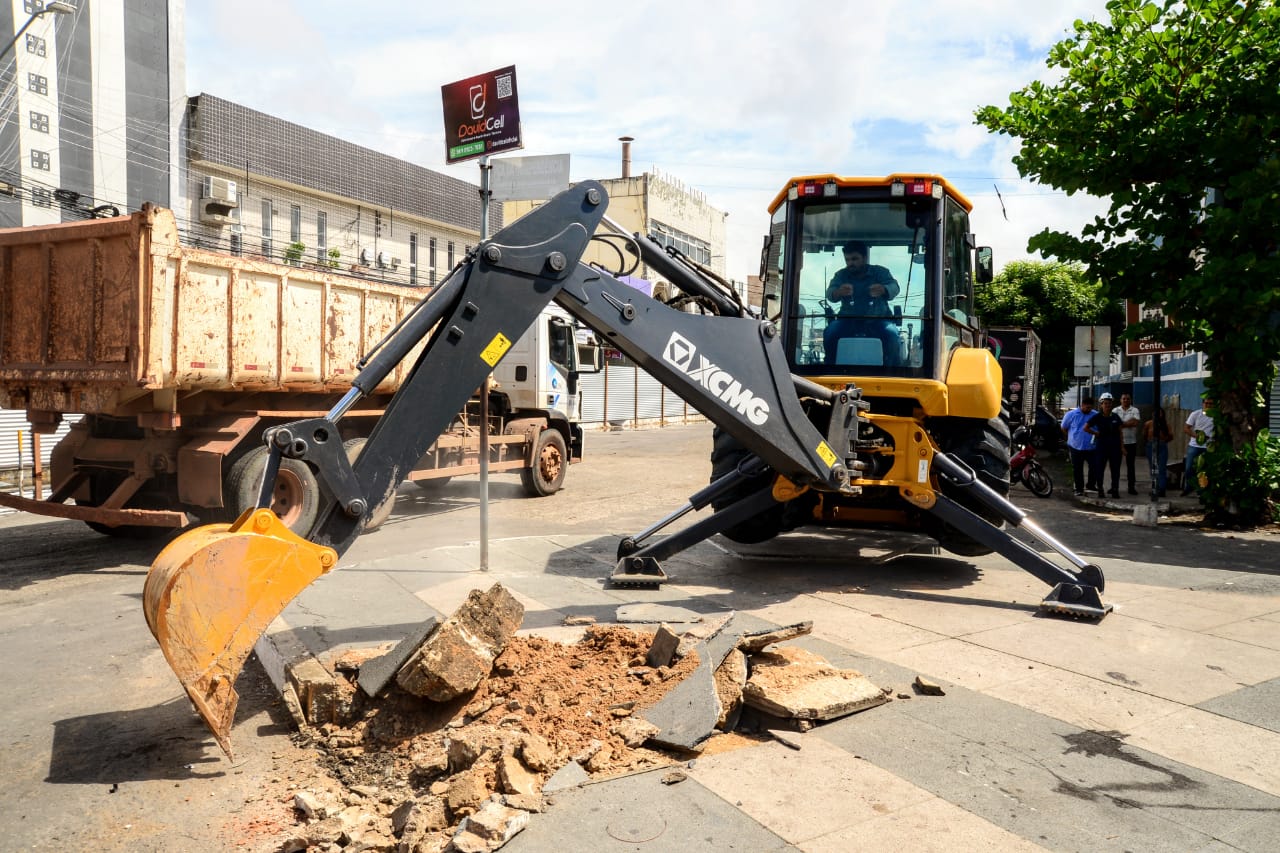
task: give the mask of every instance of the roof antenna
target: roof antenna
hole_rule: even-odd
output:
[[[1002,213],[1004,217],[1005,221],[1008,221],[1008,217],[1003,200],[997,185],[993,184],[993,188],[994,188],[1001,207]]]

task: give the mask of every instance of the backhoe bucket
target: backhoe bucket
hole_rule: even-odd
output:
[[[147,621],[167,660],[223,751],[232,756],[229,737],[239,696],[233,687],[246,659],[264,630],[298,593],[336,565],[338,556],[333,549],[313,544],[290,531],[270,509],[247,510],[231,525],[217,524],[198,527],[177,537],[158,554],[147,576],[144,591],[144,608]]]

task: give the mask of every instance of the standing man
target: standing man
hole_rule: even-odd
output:
[[[1126,465],[1126,472],[1129,495],[1138,495],[1135,484],[1136,474],[1136,455],[1138,443],[1138,434],[1141,427],[1141,414],[1139,409],[1133,405],[1132,396],[1128,393],[1122,393],[1120,400],[1120,406],[1115,410],[1122,423],[1123,445],[1123,452]]]
[[[1079,407],[1068,412],[1061,421],[1061,429],[1067,444],[1072,466],[1075,496],[1083,496],[1086,482],[1084,471],[1085,460],[1090,460],[1089,484],[1091,488],[1098,472],[1092,470],[1097,466],[1093,461],[1094,436],[1084,429],[1093,414],[1093,397],[1087,396],[1082,399]]]
[[[826,292],[827,302],[838,303],[837,318],[829,324],[823,334],[825,363],[835,364],[839,339],[843,337],[873,337],[880,340],[883,348],[883,363],[888,366],[899,365],[901,344],[897,327],[893,322],[889,300],[897,297],[901,288],[886,267],[868,264],[868,246],[860,241],[853,241],[842,247],[846,266],[836,272]]]
[[[1122,449],[1122,422],[1114,407],[1114,396],[1107,391],[1098,397],[1101,410],[1093,415],[1084,428],[1095,437],[1095,451],[1097,463],[1097,470],[1093,477],[1099,498],[1104,496],[1104,488],[1103,479],[1108,467],[1110,468],[1110,490],[1108,494],[1115,499],[1119,497],[1118,490]]]
[[[1196,465],[1198,458],[1207,450],[1214,433],[1214,422],[1208,411],[1212,406],[1214,400],[1207,394],[1202,397],[1202,407],[1192,412],[1184,425],[1184,433],[1190,437],[1184,463],[1184,480],[1182,496],[1187,496],[1194,488],[1198,493],[1199,487]]]

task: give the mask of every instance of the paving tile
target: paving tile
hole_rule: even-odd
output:
[[[424,619],[439,615],[432,606],[407,594],[398,580],[381,571],[366,570],[356,566],[324,575],[306,589],[280,615],[296,639],[314,654],[338,648],[375,645],[387,642],[398,642]],[[276,633],[280,626],[275,624],[266,631],[268,635]]]
[[[1238,689],[1241,684],[1253,684],[1280,676],[1280,656],[1268,649],[1172,627],[1164,626],[1114,613],[1097,623],[1045,618],[1033,620],[1027,624],[995,629],[969,638],[974,644],[1099,679],[1108,679],[1143,692],[1185,704],[1195,704]]]
[[[798,752],[774,742],[699,759],[690,772],[692,777],[792,844],[798,844],[835,831],[930,799],[930,795],[909,783],[822,740],[806,735]],[[761,784],[763,779],[796,780],[802,783],[782,785]]]
[[[1185,851],[1243,831],[1262,813],[1280,814],[1280,798],[1132,745],[1103,733],[1082,730],[993,698],[957,688],[939,699],[900,701],[820,727],[811,733],[963,809],[1024,838],[1054,850],[1150,850]]]
[[[1168,590],[1157,594],[1126,603],[1122,609],[1123,615],[1169,626],[1194,631],[1205,631],[1216,633],[1215,629],[1252,617],[1277,610],[1277,602],[1272,598],[1188,590]]]
[[[1187,706],[1125,687],[1109,679],[1104,681],[1055,668],[1038,665],[1024,678],[1002,683],[981,691],[991,696],[1087,730],[1131,732],[1134,728],[1181,710]]]
[[[1280,714],[1276,713],[1280,706],[1280,678],[1249,686],[1202,703],[1198,707],[1203,710],[1274,732],[1280,732]]]
[[[670,768],[582,786],[554,793],[552,805],[544,813],[532,815],[528,827],[501,848],[504,853],[621,853],[640,850],[665,851],[704,851],[708,853],[792,851],[796,849],[733,806],[692,779],[668,786],[660,781]]]
[[[1212,635],[1274,650],[1280,650],[1280,626],[1277,619],[1270,615],[1265,615],[1218,626],[1208,631]]]
[[[1014,834],[941,799],[931,798],[926,801],[804,842],[798,846],[807,853],[846,853],[855,849],[861,853],[900,853],[906,849],[915,853],[955,853],[959,851],[998,851],[1002,853],[1033,853],[1047,849]]]
[[[1002,684],[1023,679],[1034,673],[1034,668],[1044,666],[1017,654],[993,650],[962,639],[945,639],[935,642],[886,653],[882,656],[898,665],[913,670],[931,680],[964,686],[979,692],[990,690]]]
[[[881,656],[891,652],[936,641],[942,638],[940,634],[865,612],[854,605],[862,602],[845,602],[846,598],[862,598],[857,594],[837,596],[823,595],[805,595],[753,608],[749,611],[768,620],[784,624],[810,620],[814,623],[814,636],[823,638],[842,646],[875,656]]]
[[[1187,708],[1134,728],[1125,742],[1146,749],[1280,797],[1280,732],[1267,730],[1196,708]]]

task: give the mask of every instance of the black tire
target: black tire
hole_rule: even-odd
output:
[[[396,499],[394,490],[385,503],[376,509],[374,513],[367,518],[361,533],[367,533],[376,530],[388,519],[392,512]],[[345,440],[343,446],[349,462],[354,463],[366,442],[366,438],[359,437]]]
[[[1042,498],[1046,498],[1052,495],[1054,486],[1051,476],[1040,464],[1031,460],[1021,472],[1021,482],[1035,495]]]
[[[530,497],[543,497],[552,495],[562,487],[567,471],[569,462],[565,440],[561,433],[556,428],[545,428],[539,434],[534,446],[531,466],[520,471],[523,488]]]
[[[777,536],[783,530],[784,504],[778,504],[748,520],[733,526],[720,533],[728,539],[743,544],[755,544],[767,541]],[[712,467],[711,478],[712,482],[736,469],[750,453],[731,436],[717,427],[713,432]],[[769,485],[767,477],[759,480],[751,480],[711,501],[713,509],[718,510]]]
[[[1002,496],[1008,496],[1010,488],[1010,432],[1008,424],[1003,418],[998,417],[985,421],[961,418],[936,419],[931,425],[934,436],[942,450],[953,454],[972,468],[982,482]],[[939,523],[932,533],[945,550],[961,556],[981,556],[992,552],[991,548],[965,535],[949,525]],[[943,494],[997,526],[1003,525],[1003,519],[968,496],[963,488],[952,486],[942,479],[941,488]]]
[[[307,536],[319,516],[320,486],[313,472],[303,461],[289,458],[282,458],[270,507],[287,527],[300,536]],[[266,446],[259,446],[245,454],[231,467],[224,479],[224,501],[237,518],[245,509],[256,506],[259,487],[269,451]]]
[[[444,476],[412,481],[415,487],[427,493],[436,493],[443,489],[453,478],[452,476]]]

